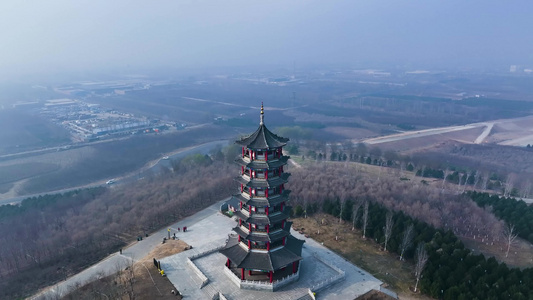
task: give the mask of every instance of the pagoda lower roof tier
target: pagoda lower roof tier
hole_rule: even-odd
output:
[[[284,190],[281,195],[278,196],[278,195],[266,198],[260,197],[256,197],[248,198],[240,194],[233,195],[232,197],[238,200],[239,201],[251,206],[262,207],[270,207],[275,206],[280,203],[283,202],[287,202],[288,200],[288,196],[290,192],[290,190]]]
[[[289,216],[289,215],[284,212],[277,213],[268,216],[263,214],[252,214],[251,216],[247,216],[243,211],[239,210],[234,212],[234,215],[245,222],[260,225],[275,224],[280,222],[290,217]],[[290,206],[286,206],[286,211],[288,211],[292,208]]]
[[[248,240],[259,242],[273,242],[278,241],[285,237],[290,235],[290,232],[287,230],[279,230],[273,233],[256,233],[252,232],[251,234],[242,229],[242,228],[238,226],[232,229],[243,238],[247,239]],[[292,226],[292,221],[289,227],[289,231],[290,230],[290,226]]]
[[[254,170],[263,169],[273,169],[278,168],[287,164],[287,162],[290,157],[291,156],[282,156],[278,159],[274,159],[267,161],[260,160],[256,160],[250,161],[249,159],[241,158],[243,157],[239,157],[234,161],[238,164],[242,166],[250,168]]]
[[[269,251],[251,251],[241,245],[236,235],[229,236],[229,238],[224,248],[220,252],[231,260],[238,268],[242,268],[250,270],[275,271],[287,266],[302,259],[301,254],[303,244],[305,241],[297,239],[291,235],[288,236],[285,246]]]
[[[280,175],[282,176],[275,177],[267,180],[254,178],[253,180],[246,179],[244,176],[238,176],[234,179],[245,186],[256,188],[258,187],[263,188],[277,187],[288,182],[288,177],[292,174],[288,173],[284,173]]]

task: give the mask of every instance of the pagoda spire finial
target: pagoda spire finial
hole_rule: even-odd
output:
[[[260,125],[263,125],[264,123],[264,114],[263,101],[261,105],[260,121]]]

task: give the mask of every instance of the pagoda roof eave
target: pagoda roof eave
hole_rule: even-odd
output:
[[[253,241],[260,242],[271,242],[279,240],[290,235],[290,232],[286,230],[286,226],[284,229],[277,231],[273,233],[266,234],[266,233],[261,234],[257,234],[252,232],[251,234],[245,231],[241,228],[238,226],[232,229],[237,233],[237,234],[243,238]]]
[[[288,196],[290,192],[290,190],[284,190],[280,196],[276,196],[267,198],[261,198],[253,197],[249,199],[241,195],[243,194],[237,194],[232,197],[234,197],[240,201],[248,205],[259,207],[269,207],[274,206],[284,201],[287,202],[288,200]]]
[[[259,179],[250,180],[243,177],[243,175],[242,175],[235,177],[235,180],[240,183],[248,187],[255,187],[264,188],[277,187],[288,182],[288,177],[292,174],[288,173],[283,173],[282,176],[272,178],[267,180]]]
[[[256,214],[252,214],[251,216],[246,216],[240,209],[239,211],[235,211],[234,215],[235,215],[240,219],[248,223],[250,223],[260,225],[274,224],[286,219],[290,217],[284,212],[277,213],[273,216],[260,215]]]
[[[253,160],[249,162],[248,162],[243,158],[240,156],[234,160],[239,165],[247,167],[253,169],[271,169],[286,165],[288,160],[291,157],[289,156],[284,155],[278,159],[268,160],[270,161]]]
[[[264,124],[260,124],[259,128],[255,132],[248,136],[244,137],[234,143],[245,146],[250,149],[268,149],[279,148],[285,146],[289,139],[277,135],[268,130]]]

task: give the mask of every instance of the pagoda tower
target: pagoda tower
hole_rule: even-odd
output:
[[[235,179],[239,184],[239,193],[233,196],[233,201],[239,204],[234,214],[238,219],[238,226],[232,229],[236,234],[230,235],[226,244],[220,252],[227,257],[226,267],[242,280],[264,281],[268,283],[285,278],[299,276],[298,270],[304,241],[294,237],[289,233],[293,222],[287,221],[291,207],[287,205],[290,190],[284,189],[290,175],[283,170],[290,156],[283,155],[282,149],[290,139],[276,135],[268,130],[264,123],[264,112],[262,104],[259,128],[253,133],[235,142],[243,148],[236,162],[240,167],[239,174]]]

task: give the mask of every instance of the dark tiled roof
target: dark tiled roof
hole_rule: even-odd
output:
[[[231,206],[237,209],[241,208],[240,207],[240,199],[234,195],[226,202],[226,203]]]
[[[288,177],[292,174],[288,173],[284,173],[280,175],[282,176],[275,177],[271,179],[267,180],[257,179],[252,180],[248,180],[241,175],[236,177],[235,180],[240,183],[246,186],[253,187],[260,187],[264,188],[269,187],[277,187],[283,184],[288,182]]]
[[[238,240],[237,236],[230,236],[226,245],[220,252],[231,260],[239,268],[252,269],[268,271],[274,271],[284,267],[294,262],[302,259],[301,252],[304,241],[295,238],[289,235],[285,246],[272,251],[258,252],[260,251],[249,251],[240,246]]]
[[[283,156],[279,159],[273,159],[268,161],[254,160],[250,162],[247,162],[240,156],[234,161],[238,164],[255,170],[260,169],[273,169],[287,164],[287,162],[290,157],[288,156]]]
[[[243,259],[241,263],[237,265],[238,268],[253,269],[268,271],[274,271],[271,261],[270,256],[267,252],[258,252],[250,251],[247,256]]]
[[[302,259],[302,257],[289,250],[286,246],[280,249],[273,251],[270,252],[271,263],[275,271],[276,270],[282,268],[294,262]]]
[[[260,214],[253,214],[253,212],[251,217],[247,217],[242,211],[236,211],[234,214],[239,218],[249,223],[261,225],[274,224],[286,219],[290,216],[284,212],[282,212],[273,216],[272,215],[268,216]]]
[[[234,235],[230,235],[230,236],[227,243],[224,248],[219,251],[221,253],[230,259],[233,263],[237,264],[237,265],[241,263],[242,261],[246,256],[248,252],[248,251],[244,249],[240,246],[238,241],[238,237]]]
[[[284,230],[280,230],[274,233],[267,234],[265,233],[261,234],[255,233],[250,234],[238,226],[232,229],[239,235],[244,238],[248,240],[260,242],[271,242],[275,241],[280,240],[284,237],[290,235],[289,231]]]
[[[293,253],[298,256],[302,256],[301,255],[303,244],[306,241],[298,239],[291,235],[290,234],[287,238],[285,248]]]
[[[288,200],[288,196],[290,192],[290,190],[284,190],[281,195],[282,196],[276,197],[269,197],[268,200],[266,198],[262,198],[254,197],[250,199],[245,198],[242,194],[237,194],[232,197],[237,199],[248,205],[250,205],[259,207],[263,207],[268,206],[266,207],[274,206],[284,201],[287,202]]]
[[[268,149],[279,148],[285,146],[289,139],[277,135],[268,130],[264,124],[261,124],[257,130],[249,136],[241,138],[241,139],[235,142],[238,144],[244,146],[251,149]]]

